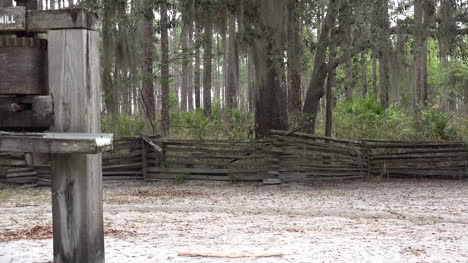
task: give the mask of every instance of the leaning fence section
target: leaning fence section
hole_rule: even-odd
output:
[[[273,145],[272,152],[275,154],[277,174],[280,180],[288,182],[297,181],[330,180],[363,178],[369,176],[368,153],[367,148],[363,147],[361,141],[347,140],[318,136],[302,133],[292,133],[284,131],[272,131]]]
[[[316,180],[331,180],[358,179],[370,177],[408,178],[427,177],[433,178],[468,179],[468,145],[463,142],[425,142],[382,140],[355,140],[341,139],[294,132],[272,131],[270,138],[265,140],[238,141],[220,140],[179,140],[156,137],[132,137],[115,140],[113,150],[103,154],[103,180],[118,182],[129,180],[172,180],[178,182],[189,180],[235,181],[261,181],[265,179],[279,179],[284,182],[304,182]],[[27,167],[22,154],[0,153],[0,182],[26,184],[51,185],[50,164],[37,165],[32,167]]]

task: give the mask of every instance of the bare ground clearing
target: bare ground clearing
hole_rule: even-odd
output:
[[[130,183],[106,185],[104,192],[104,216],[106,232],[106,262],[332,262],[468,262],[468,181],[422,180],[393,180],[380,182],[361,182],[318,183],[309,185],[290,184],[277,186],[265,186],[254,184],[228,184],[208,182],[189,182],[177,185],[169,182],[149,183]],[[37,262],[51,262],[52,258],[50,189],[46,188],[17,188],[0,190],[0,262],[30,263]],[[216,258],[200,258],[177,256],[181,252],[208,253],[227,255],[255,255],[284,254],[280,257]]]

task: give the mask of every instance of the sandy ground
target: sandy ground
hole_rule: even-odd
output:
[[[468,181],[414,180],[393,180],[378,182],[362,182],[318,183],[310,185],[289,184],[277,186],[239,183],[235,184],[192,182],[177,185],[169,182],[149,183],[133,183],[106,185],[104,191],[104,220],[106,232],[106,262],[344,262],[468,262]],[[0,190],[0,263],[14,263],[52,262],[51,219],[50,192],[49,188],[16,188]],[[252,256],[238,259],[225,258],[207,258],[179,256],[181,252],[217,254],[221,256],[236,255]],[[276,255],[276,257],[254,257],[261,255]]]

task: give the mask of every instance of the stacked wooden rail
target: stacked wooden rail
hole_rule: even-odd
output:
[[[370,158],[369,162],[372,175],[376,176],[397,177],[426,177],[449,178],[458,178],[460,179],[468,177],[468,145],[462,142],[421,142],[378,140],[365,140],[366,144],[370,152]]]
[[[271,167],[271,142],[260,140],[250,141],[196,140],[172,140],[156,138],[157,139],[151,139],[153,143],[159,146],[162,151],[160,151],[154,147],[148,147],[149,151],[147,152],[148,160],[146,171],[146,179],[153,179],[190,180],[190,179],[203,180],[232,181],[254,181],[268,178],[268,172]]]
[[[24,184],[37,183],[39,179],[39,174],[35,171],[34,167],[27,167],[25,163],[23,154],[0,153],[0,182]]]
[[[291,133],[284,131],[272,131],[273,145],[272,151],[275,155],[277,162],[276,167],[279,178],[283,181],[289,182],[294,181],[329,180],[363,178],[369,176],[369,166],[368,162],[369,158],[367,148],[362,146],[362,141],[340,139],[318,136],[302,133]]]
[[[115,141],[113,151],[103,154],[103,181],[148,180],[172,180],[176,181],[193,180],[236,181],[261,181],[265,179],[280,179],[285,182],[303,182],[315,180],[331,180],[354,179],[380,176],[413,178],[420,177],[468,179],[468,145],[462,142],[419,142],[387,140],[349,140],[282,131],[272,131],[271,138],[264,140],[241,141],[213,140],[177,140],[154,137],[140,137],[122,138]],[[28,184],[50,185],[50,165],[27,167],[21,154],[0,153],[0,182]]]
[[[142,143],[140,138],[136,137],[126,137],[114,141],[113,151],[107,152],[103,154],[103,180],[108,181],[142,180],[144,179],[143,168],[144,157],[142,151]]]
[[[141,138],[132,137],[130,138],[122,138],[114,141],[114,148],[111,152],[103,153],[103,181],[110,181],[143,180],[143,160],[141,142]],[[7,183],[26,184],[51,185],[50,164],[38,165],[40,166],[27,167],[25,161],[24,155],[20,154],[0,153],[0,182]]]

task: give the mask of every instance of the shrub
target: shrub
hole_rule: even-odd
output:
[[[102,116],[102,131],[106,133],[113,133],[115,137],[134,136],[145,131],[145,123],[140,116],[136,115],[131,115],[131,116],[123,114],[119,114],[117,115],[106,115]]]
[[[220,139],[241,140],[253,138],[253,134],[254,120],[252,114],[240,111],[236,109],[222,109],[219,102],[215,102],[212,106],[212,112],[211,117],[206,117],[201,108],[191,112],[183,112],[175,110],[170,112],[170,119],[171,137],[182,138],[209,139]]]
[[[421,131],[426,139],[444,140],[457,139],[458,135],[457,130],[450,122],[450,116],[446,113],[440,110],[438,106],[427,109],[421,111]]]
[[[414,113],[412,109],[406,109],[400,105],[399,108],[391,107],[385,110],[381,107],[377,98],[371,97],[357,98],[350,102],[338,104],[334,111],[333,126],[333,135],[338,137],[351,138],[373,138],[392,139],[415,140],[459,140],[468,138],[467,129],[468,122],[465,117],[460,117],[455,114],[450,115],[442,111],[439,107],[435,106],[431,108],[421,110],[418,114]]]

